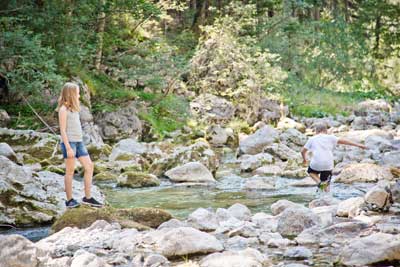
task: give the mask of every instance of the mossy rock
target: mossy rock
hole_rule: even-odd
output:
[[[134,221],[147,226],[154,228],[158,227],[158,226],[167,221],[168,221],[173,218],[171,214],[163,210],[154,208],[133,208],[129,209],[118,209],[116,212],[118,216],[118,217],[127,219],[131,221]]]
[[[94,172],[93,170],[94,175],[96,175],[102,173],[107,172],[108,168],[100,163],[99,162],[95,162],[97,163],[94,163]]]
[[[99,146],[92,144],[90,144],[86,147],[89,153],[91,158],[93,161],[97,161],[102,159],[106,160],[111,153],[112,149],[112,147],[111,146],[106,144],[101,146]]]
[[[66,174],[65,173],[65,170],[56,166],[52,165],[48,166],[44,169],[47,171],[55,173],[62,175]]]
[[[121,172],[141,172],[142,170],[142,166],[138,165],[131,165],[126,167],[125,166],[122,170],[121,168]]]
[[[145,187],[156,186],[160,185],[160,182],[156,176],[151,174],[140,172],[136,172],[130,171],[132,172],[126,172],[122,174],[118,177],[118,185],[124,187],[136,188]]]
[[[93,178],[94,182],[111,181],[117,181],[118,177],[118,176],[110,172],[107,171],[96,174]]]
[[[115,161],[128,161],[133,160],[137,157],[136,156],[130,153],[122,153],[118,155],[115,159]]]
[[[56,149],[56,153],[60,154],[61,152],[59,144],[57,146],[57,141],[52,138],[47,138],[41,140],[37,143],[33,145],[28,144],[29,147],[27,148],[26,153],[27,153],[41,160],[47,159],[51,158],[54,152]]]
[[[53,232],[57,232],[66,227],[77,227],[81,229],[89,227],[94,222],[98,220],[104,220],[110,223],[115,222],[119,223],[123,228],[135,228],[139,230],[148,230],[152,227],[157,227],[164,222],[169,220],[173,217],[168,212],[158,209],[148,208],[116,209],[111,207],[97,208],[88,207],[83,205],[78,208],[69,209],[60,217],[54,223],[51,228]]]
[[[27,154],[24,154],[23,157],[23,164],[33,164],[40,163],[41,161],[40,159],[36,158],[31,155]]]

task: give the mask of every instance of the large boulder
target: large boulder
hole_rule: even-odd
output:
[[[103,139],[112,141],[119,140],[123,138],[137,138],[141,136],[142,132],[142,123],[138,117],[138,113],[135,102],[131,102],[126,106],[116,111],[112,112],[105,112],[101,113],[96,116],[95,121],[100,129],[100,133]]]
[[[400,235],[394,235],[382,233],[375,233],[369,236],[357,238],[350,241],[349,244],[343,247],[342,251],[339,256],[339,262],[347,266],[364,266],[386,261],[400,260]]]
[[[40,258],[45,256],[45,252],[35,246],[36,245],[24,237],[20,235],[7,235],[5,236],[1,236],[0,241],[0,266],[9,267],[24,267],[39,266],[40,262]]]
[[[170,220],[173,216],[171,214],[163,210],[154,208],[141,208],[119,209],[108,207],[97,209],[83,206],[81,207],[67,210],[63,215],[56,220],[52,226],[52,231],[57,232],[67,227],[75,227],[83,229],[88,227],[98,220],[103,220],[110,223],[117,222],[123,226],[129,228],[133,227],[140,230],[144,230],[150,227],[156,228],[163,223]]]
[[[304,230],[313,226],[320,224],[320,218],[314,213],[310,209],[303,207],[305,208],[288,208],[281,212],[279,216],[278,222],[277,231],[284,236],[291,236],[300,234]]]
[[[194,254],[204,254],[221,251],[223,248],[221,242],[211,235],[190,227],[181,227],[177,228],[167,228],[150,232],[147,239],[146,237],[144,242],[148,242],[153,245],[153,249],[157,252],[168,258]]]
[[[391,151],[383,154],[381,159],[380,162],[383,165],[400,168],[400,151]]]
[[[366,206],[367,210],[378,211],[388,211],[392,203],[390,188],[390,185],[387,183],[380,183],[372,188],[365,194],[364,199]]]
[[[15,153],[11,147],[6,143],[0,143],[0,155],[3,156],[4,156],[15,162],[17,162],[17,157]]]
[[[286,117],[289,113],[289,111],[288,106],[283,105],[283,103],[273,99],[263,98],[262,97],[260,104],[260,118],[263,122],[270,123],[278,121],[281,117]]]
[[[211,172],[202,164],[198,162],[190,162],[180,166],[176,167],[165,172],[165,176],[166,176],[171,180],[175,182],[200,182],[209,183],[216,182]]]
[[[223,98],[210,94],[201,94],[193,100],[190,104],[190,108],[192,115],[199,120],[208,123],[214,122],[215,123],[219,123],[223,124],[231,120],[234,116],[236,109],[233,104],[229,101]]]
[[[260,267],[265,266],[264,264],[268,263],[268,258],[262,254],[257,250],[251,248],[247,248],[247,249],[239,251],[227,251],[220,253],[216,253],[209,255],[201,260],[200,267]]]
[[[295,129],[301,132],[305,132],[306,127],[302,124],[292,119],[285,117],[287,118],[281,118],[278,123],[277,126],[277,128],[282,130],[291,129]]]
[[[366,182],[376,182],[380,180],[393,180],[393,176],[389,169],[375,164],[367,163],[357,163],[355,164],[351,164],[345,167],[340,174],[336,177],[335,182],[343,183]]]
[[[279,200],[271,205],[271,211],[273,215],[277,215],[281,213],[285,210],[289,208],[300,208],[298,209],[304,208],[304,206],[285,199],[281,199],[283,200]]]
[[[298,130],[293,128],[290,128],[283,132],[280,136],[280,140],[285,143],[287,144],[291,144],[295,145],[299,147],[303,146],[307,141],[307,136]]]
[[[71,263],[71,267],[79,267],[83,266],[88,267],[111,267],[111,265],[107,264],[105,260],[92,253],[89,252],[83,249],[76,251],[73,258],[72,259]]]
[[[118,186],[125,187],[135,188],[146,187],[156,186],[160,185],[160,181],[159,180],[155,175],[141,172],[130,171],[123,173],[117,178]]]
[[[158,176],[162,175],[166,171],[178,166],[191,162],[199,162],[203,164],[208,169],[213,173],[215,173],[219,165],[219,161],[216,155],[209,144],[205,140],[199,139],[194,144],[187,146],[177,146],[170,152],[165,156],[159,159],[157,159],[151,164],[150,168],[150,172]]]
[[[269,145],[273,143],[278,139],[278,135],[279,135],[278,131],[272,127],[267,125],[256,131],[254,134],[250,135],[243,140],[240,141],[239,144],[240,151],[245,154],[255,154],[263,152],[264,148],[268,145]]]
[[[29,225],[50,222],[61,215],[66,209],[64,201],[65,197],[64,184],[64,178],[60,175],[46,171],[36,172],[27,167],[19,166],[4,156],[0,156],[0,192],[1,196],[0,201],[0,223],[20,225]],[[84,191],[83,182],[73,180],[73,198],[80,199]],[[92,186],[92,195],[102,203],[104,198],[96,186]]]
[[[217,229],[219,225],[217,217],[214,213],[206,209],[202,208],[199,208],[196,210],[188,216],[187,222],[193,227],[200,230],[211,231]]]
[[[365,200],[361,197],[353,197],[343,201],[338,204],[337,212],[337,216],[344,217],[354,217],[358,215],[359,210],[363,205]]]
[[[270,164],[274,162],[274,158],[269,154],[267,153],[261,153],[254,155],[250,155],[246,154],[241,156],[238,160],[240,163],[240,167],[241,171],[252,171],[265,164]]]
[[[390,104],[385,100],[381,99],[376,99],[378,100],[366,100],[361,102],[357,104],[355,111],[355,114],[365,116],[369,112],[375,111],[382,112],[390,112],[392,108]]]
[[[94,119],[89,107],[83,104],[81,106],[80,114],[80,118],[82,127],[83,135],[83,142],[86,144],[95,144],[99,146],[105,145],[104,144],[103,140],[100,134],[100,130],[98,126],[94,123]]]
[[[249,220],[251,217],[251,212],[249,208],[244,205],[239,203],[235,203],[235,204],[228,208],[227,210],[229,214],[237,219],[242,220]]]
[[[209,127],[208,126],[206,133],[206,138],[213,146],[220,147],[228,143],[228,141],[234,141],[234,133],[232,129],[230,128],[224,128],[219,125],[213,125]]]

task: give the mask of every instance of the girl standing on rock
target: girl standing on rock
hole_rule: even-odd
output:
[[[60,97],[59,97],[57,110],[59,114],[59,122],[61,138],[61,148],[65,162],[66,169],[65,174],[65,189],[67,201],[65,203],[67,208],[72,208],[77,207],[81,204],[72,198],[72,182],[75,166],[75,158],[78,159],[84,168],[84,184],[85,194],[81,203],[96,207],[100,207],[103,205],[100,203],[91,196],[91,187],[94,165],[83,142],[83,136],[79,113],[80,109],[79,95],[79,86],[73,83],[67,82],[63,87]]]

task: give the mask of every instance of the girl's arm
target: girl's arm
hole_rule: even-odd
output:
[[[340,138],[339,137],[338,144],[340,144],[354,146],[358,147],[362,149],[366,149],[367,147],[364,145],[357,143],[351,141],[346,139]]]
[[[59,110],[59,121],[61,138],[66,148],[67,152],[67,157],[69,158],[73,157],[73,151],[69,143],[68,138],[66,133],[67,119],[67,111],[65,107],[63,105]]]

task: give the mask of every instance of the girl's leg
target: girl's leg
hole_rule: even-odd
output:
[[[88,156],[83,156],[78,158],[78,159],[84,168],[84,179],[85,197],[88,199],[92,198],[91,197],[91,187],[94,165],[90,158],[90,156],[86,155]]]
[[[74,173],[75,163],[75,158],[67,158],[65,159],[66,171],[64,179],[65,185],[65,189],[67,200],[68,202],[71,198],[72,200],[72,181]]]

